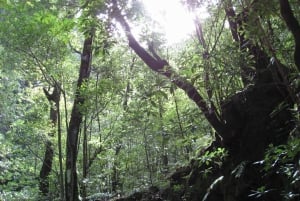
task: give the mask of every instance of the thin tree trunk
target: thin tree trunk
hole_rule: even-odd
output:
[[[180,131],[180,133],[183,140],[185,137],[183,128],[181,118],[179,112],[178,104],[175,93],[176,92],[172,91],[172,95],[174,100],[176,115],[177,116],[178,124]],[[186,145],[184,146],[185,150],[186,159],[189,160],[189,154],[191,150],[188,145]]]
[[[120,184],[120,182],[118,170],[118,156],[120,152],[122,146],[120,145],[122,144],[117,144],[115,148],[115,158],[113,162],[113,169],[111,181],[112,189],[112,193],[116,193]]]
[[[87,137],[88,133],[87,132],[87,121],[86,117],[84,121],[83,138],[83,146],[82,150],[83,158],[83,169],[82,176],[84,180],[86,180],[88,175],[88,146],[87,141],[88,143]],[[82,184],[82,188],[81,188],[83,200],[86,200],[87,194],[86,187],[86,182],[83,182]]]
[[[51,172],[52,168],[53,157],[54,151],[53,144],[50,138],[54,136],[54,134],[55,133],[51,132],[48,134],[49,138],[46,142],[46,148],[43,162],[42,167],[40,171],[39,182],[39,189],[43,196],[47,196],[49,193],[49,176]],[[50,119],[53,127],[56,127],[57,123],[58,111],[58,107],[60,96],[60,90],[58,85],[55,85],[52,94],[51,94],[44,88],[45,97],[46,96],[51,106],[50,111]]]
[[[58,147],[59,165],[59,175],[60,193],[60,197],[61,201],[64,201],[65,199],[64,181],[63,163],[62,145],[62,141],[61,124],[60,107],[59,102],[57,102],[57,121],[58,127],[57,125],[58,133]]]
[[[152,168],[150,162],[149,149],[148,142],[146,134],[147,126],[147,122],[145,122],[144,129],[143,129],[144,145],[146,160],[146,166],[149,172],[149,177],[151,186],[153,183],[153,175]]]
[[[166,134],[164,130],[163,117],[163,106],[162,101],[160,96],[158,99],[159,105],[159,109],[160,127],[162,139],[162,145],[161,150],[162,148],[161,156],[162,172],[166,175],[168,172],[168,164],[169,158],[168,160],[168,155],[166,147],[167,143],[167,138]]]
[[[65,177],[66,177],[65,181],[66,199],[68,201],[75,201],[79,200],[78,183],[77,173],[76,166],[78,151],[78,139],[80,127],[83,117],[83,113],[80,107],[84,104],[85,100],[80,91],[83,83],[89,78],[92,58],[92,45],[94,30],[92,30],[87,37],[84,42],[83,51],[81,57],[81,63],[79,73],[79,77],[77,81],[77,85],[75,97],[73,107],[71,114],[69,126],[67,134],[67,148],[66,152],[67,156],[66,161],[66,173]]]

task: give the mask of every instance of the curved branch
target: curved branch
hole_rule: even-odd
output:
[[[124,30],[129,43],[130,48],[132,48],[137,55],[142,59],[149,68],[170,79],[175,85],[183,90],[188,96],[191,100],[195,102],[213,128],[223,137],[226,137],[226,131],[224,123],[218,118],[217,112],[208,106],[204,99],[193,85],[185,79],[172,70],[170,66],[167,61],[159,59],[159,60],[150,55],[137,41],[133,35],[132,36],[131,30],[129,25],[123,16],[122,16],[120,11],[115,0],[113,0],[114,7],[113,13],[114,17],[121,25]]]
[[[299,71],[300,71],[300,27],[299,23],[295,17],[292,10],[288,0],[280,0],[280,11],[283,18],[290,31],[292,32],[295,42],[295,48],[294,57],[295,63]]]

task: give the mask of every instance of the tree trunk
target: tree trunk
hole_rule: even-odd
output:
[[[47,197],[49,192],[49,176],[52,169],[53,153],[54,153],[53,146],[53,145],[49,138],[46,143],[46,149],[45,151],[44,158],[41,170],[40,169],[39,184],[39,189],[43,196]]]
[[[112,193],[116,193],[121,184],[120,181],[118,169],[119,164],[118,160],[118,156],[121,150],[122,146],[121,144],[117,144],[115,148],[115,158],[113,162],[113,168],[112,166],[113,172],[112,171],[111,181]]]
[[[88,130],[87,121],[86,117],[85,116],[83,130],[82,155],[82,174],[83,180],[86,180],[88,179],[88,141],[87,136],[88,138],[87,128]],[[87,196],[87,182],[85,181],[83,183],[82,181],[81,188],[82,200],[85,201]]]
[[[54,151],[53,144],[51,141],[51,136],[52,138],[55,134],[51,132],[51,133],[48,134],[49,138],[46,142],[46,146],[45,151],[44,158],[41,170],[40,169],[40,173],[39,180],[40,178],[39,185],[39,189],[43,196],[47,196],[49,193],[49,176],[51,172],[52,168],[52,164]],[[51,106],[50,109],[50,119],[53,127],[55,128],[57,124],[58,112],[58,106],[60,98],[60,90],[58,85],[55,85],[52,94],[48,94],[50,93],[44,88],[44,92]]]
[[[66,155],[67,153],[66,162],[65,184],[66,196],[66,201],[75,201],[79,200],[78,183],[76,164],[77,160],[78,150],[78,138],[79,132],[83,117],[83,112],[80,106],[84,105],[85,99],[81,92],[81,87],[84,82],[86,82],[89,77],[91,68],[92,56],[92,44],[94,32],[92,30],[88,37],[84,40],[83,51],[81,55],[81,63],[79,73],[79,77],[77,81],[77,85],[75,97],[70,119],[69,126],[67,133],[67,145]]]
[[[60,197],[61,201],[64,201],[65,199],[64,181],[63,163],[63,159],[62,144],[62,139],[61,122],[60,109],[60,105],[61,104],[57,103],[57,112],[58,116],[57,120],[58,126],[57,125],[58,148],[59,166],[59,175],[60,193]],[[64,117],[67,118],[67,116]]]

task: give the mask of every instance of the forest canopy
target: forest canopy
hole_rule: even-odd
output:
[[[0,111],[0,200],[59,200],[63,201],[94,200],[171,200],[211,201],[290,200],[300,200],[299,78],[300,62],[300,2],[295,0],[177,0],[23,0],[0,0]]]

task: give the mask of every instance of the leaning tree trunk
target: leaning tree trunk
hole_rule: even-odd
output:
[[[162,59],[152,50],[152,55],[145,50],[138,42],[133,35],[130,27],[118,7],[116,0],[112,0],[113,4],[113,12],[112,14],[121,25],[123,28],[127,37],[129,43],[129,47],[140,57],[149,68],[158,73],[170,79],[174,84],[185,92],[191,100],[195,102],[195,103],[203,113],[207,120],[215,130],[219,133],[225,133],[226,128],[223,121],[219,118],[220,116],[214,107],[210,107],[194,86],[187,80],[183,77],[177,74],[171,67],[167,61]]]
[[[78,182],[76,166],[78,151],[78,140],[79,132],[83,117],[83,111],[79,108],[85,103],[85,99],[81,92],[82,83],[86,82],[89,77],[91,68],[92,56],[92,43],[93,39],[94,31],[91,31],[87,37],[84,42],[83,49],[81,56],[81,63],[79,73],[79,77],[77,81],[77,85],[75,97],[71,115],[68,129],[67,134],[66,166],[65,181],[66,201],[75,201],[79,200]]]
[[[268,201],[282,199],[283,178],[276,176],[264,176],[263,167],[257,162],[263,159],[266,150],[270,144],[278,145],[286,142],[291,131],[295,126],[290,108],[297,102],[288,82],[289,70],[273,55],[268,55],[262,47],[249,40],[243,35],[248,16],[246,9],[236,16],[234,7],[229,4],[225,6],[225,10],[234,41],[239,44],[240,50],[252,55],[254,62],[254,70],[246,66],[240,66],[242,78],[245,84],[249,83],[248,75],[255,73],[255,79],[247,88],[227,99],[221,107],[220,115],[210,104],[206,102],[194,86],[174,72],[166,61],[161,59],[158,55],[147,52],[135,39],[127,22],[120,12],[117,2],[113,0],[114,6],[113,14],[123,28],[127,37],[130,46],[135,52],[151,69],[168,78],[178,87],[182,89],[199,108],[220,137],[206,150],[215,151],[219,146],[228,149],[228,156],[222,166],[216,163],[209,166],[205,163],[201,165],[196,161],[192,161],[189,167],[183,168],[170,177],[171,181],[171,188],[167,189],[161,196],[168,200],[185,200],[226,201],[253,200],[249,195],[262,186],[272,190],[261,199]],[[296,46],[295,51],[295,63],[298,68],[298,61],[300,57],[296,57],[299,52],[299,25],[290,8],[287,1],[283,0],[280,3],[283,17],[294,36]],[[179,192],[177,186],[182,186]],[[275,62],[270,62],[272,57]],[[206,172],[209,167],[210,171]]]
[[[40,178],[39,185],[39,189],[43,196],[47,196],[49,193],[49,176],[51,172],[52,168],[52,164],[54,151],[53,144],[50,138],[54,136],[54,133],[52,132],[48,134],[49,138],[48,140],[47,138],[46,144],[44,158],[41,170],[40,169],[40,173],[39,180]],[[53,127],[55,128],[57,124],[58,114],[58,106],[60,98],[60,91],[59,87],[56,83],[55,85],[52,94],[50,94],[44,87],[44,92],[51,106],[50,109],[50,119]]]

